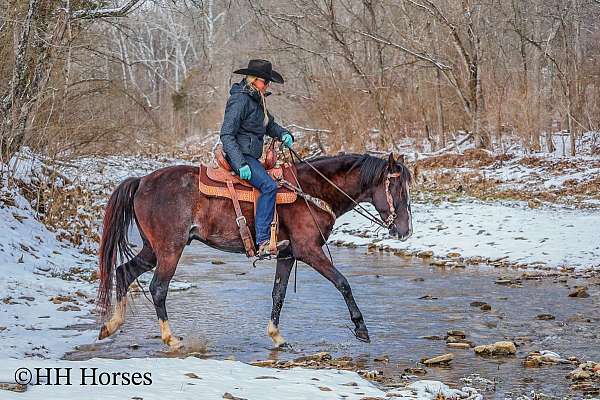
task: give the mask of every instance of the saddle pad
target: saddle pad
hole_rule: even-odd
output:
[[[207,196],[216,197],[231,198],[227,185],[227,180],[231,180],[234,184],[239,200],[247,202],[255,202],[260,192],[253,188],[250,184],[227,171],[217,168],[208,167],[204,165],[200,165],[199,176],[199,191]],[[280,187],[277,192],[276,199],[276,204],[284,204],[293,203],[297,198],[297,194],[289,189]],[[280,169],[278,168],[267,171],[272,175],[283,174],[284,178],[293,183],[295,180],[289,166],[285,166]]]

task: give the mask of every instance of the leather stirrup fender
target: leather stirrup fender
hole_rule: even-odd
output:
[[[236,215],[236,223],[239,229],[239,231],[246,253],[247,257],[255,257],[255,249],[253,240],[249,228],[248,228],[246,219],[243,215],[239,202],[236,191],[232,182],[227,180],[227,184],[234,207]]]

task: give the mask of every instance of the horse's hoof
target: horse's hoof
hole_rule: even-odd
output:
[[[183,342],[178,340],[173,341],[173,339],[169,344],[169,352],[181,352],[184,347]]]
[[[107,325],[102,325],[98,336],[98,340],[101,340],[106,338],[111,335],[110,334],[106,326]]]
[[[370,338],[367,330],[365,329],[356,329],[355,331],[355,335],[358,340],[365,343],[370,343]]]
[[[280,350],[285,351],[289,351],[293,350],[292,345],[286,342],[284,342],[277,346],[277,349]]]

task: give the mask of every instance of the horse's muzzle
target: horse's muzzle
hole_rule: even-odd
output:
[[[410,231],[408,233],[404,235],[399,235],[401,234],[397,233],[397,238],[401,241],[403,242],[409,239],[412,235],[412,230],[408,230]]]

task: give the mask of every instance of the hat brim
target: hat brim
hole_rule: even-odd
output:
[[[232,73],[244,75],[250,75],[258,77],[267,80],[277,83],[281,84],[285,83],[283,77],[277,72],[273,70],[271,71],[271,75],[269,76],[262,71],[254,69],[248,68],[244,68],[242,69],[238,69]]]

